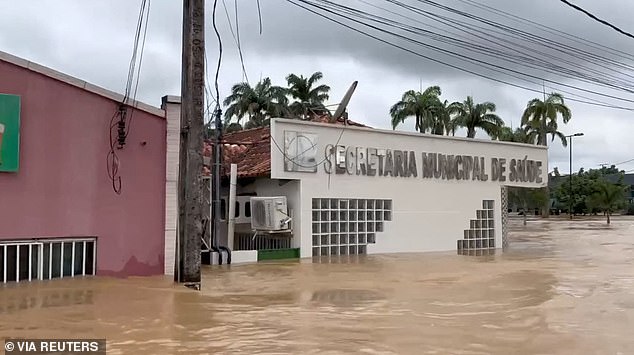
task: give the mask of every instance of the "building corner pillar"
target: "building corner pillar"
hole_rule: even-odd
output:
[[[165,112],[165,117],[167,125],[166,134],[166,156],[165,212],[164,255],[164,275],[174,275],[176,267],[177,243],[178,198],[179,155],[180,143],[180,130],[181,98],[178,96],[172,96],[168,95],[163,97],[161,107]]]

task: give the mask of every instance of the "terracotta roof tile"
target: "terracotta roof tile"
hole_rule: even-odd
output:
[[[230,170],[230,164],[234,163],[237,164],[238,178],[258,177],[270,175],[271,167],[271,159],[270,152],[271,148],[270,127],[261,127],[226,134],[223,139],[222,176],[228,177]],[[210,175],[211,171],[210,169],[213,159],[213,152],[214,142],[205,142],[203,153],[205,164],[203,172],[204,175]],[[324,123],[328,123],[328,116],[313,119],[314,122]],[[348,120],[347,119],[346,124],[351,126],[364,127],[368,126]],[[339,119],[335,124],[343,124],[343,119]]]

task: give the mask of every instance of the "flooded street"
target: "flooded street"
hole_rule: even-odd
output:
[[[360,257],[325,263],[297,262],[273,262],[251,265],[204,268],[202,292],[195,292],[174,284],[167,278],[151,278],[62,280],[0,287],[0,337],[108,338],[108,354],[210,353],[323,354],[354,353],[389,354],[634,354],[634,218],[617,218],[609,228],[603,219],[568,221],[560,219],[547,221],[533,220],[525,227],[517,220],[512,220],[510,251],[492,256],[460,256],[453,253],[407,254]]]

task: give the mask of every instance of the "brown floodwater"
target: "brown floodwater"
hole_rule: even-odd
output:
[[[323,263],[289,261],[204,268],[201,292],[196,292],[174,284],[165,277],[117,279],[94,278],[25,283],[0,287],[0,338],[15,337],[108,338],[108,354],[208,353],[213,354],[329,354],[352,353],[379,354],[634,354],[634,219],[620,217],[609,228],[603,219],[569,221],[563,220],[531,220],[525,228],[518,219],[512,221],[510,250],[493,256],[460,256],[453,253],[402,254],[360,257]]]

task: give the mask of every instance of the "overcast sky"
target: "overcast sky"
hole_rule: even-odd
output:
[[[510,125],[517,127],[527,102],[539,94],[501,84],[437,64],[351,31],[292,5],[285,0],[261,0],[263,33],[259,34],[256,0],[238,0],[241,43],[248,77],[252,85],[263,77],[270,77],[275,85],[285,85],[284,77],[290,73],[309,75],[317,70],[324,73],[324,82],[332,87],[330,104],[337,103],[354,80],[360,82],[348,108],[350,119],[375,127],[390,128],[389,107],[397,101],[404,91],[437,84],[443,89],[443,98],[449,101],[461,101],[471,94],[477,102],[491,101],[497,104],[497,113]],[[0,50],[55,69],[118,92],[124,89],[140,1],[128,0],[0,0]],[[180,93],[180,76],[182,0],[154,0],[151,4],[150,21],[138,95],[139,100],[158,106],[162,95]],[[560,130],[566,134],[584,132],[586,136],[574,139],[574,167],[596,168],[600,163],[614,163],[634,158],[634,113],[568,102],[574,117],[568,125],[560,124]],[[475,0],[481,3],[629,53],[634,54],[634,41],[589,19],[556,0]],[[234,83],[244,80],[235,42],[230,32],[223,2],[218,0],[217,19],[225,49],[220,76],[220,96],[225,97]],[[634,2],[625,0],[574,0],[577,4],[630,32],[634,32],[631,16],[634,11]],[[546,36],[550,35],[469,6],[462,0],[436,0],[445,5]],[[218,56],[218,46],[211,24],[212,0],[207,2],[207,51],[212,78]],[[568,150],[556,141],[550,145],[550,169],[558,166],[563,173],[568,171]],[[571,81],[570,84],[633,100],[634,95]],[[450,60],[420,47],[409,47],[422,54],[469,69],[477,67]],[[422,19],[410,20],[416,14],[388,7],[400,14],[403,22],[422,25],[432,21]],[[381,10],[370,8],[360,0],[346,0],[342,3],[381,14]],[[514,65],[515,70],[531,73],[548,81],[561,79]],[[234,0],[225,0],[230,17],[235,27]],[[443,12],[412,0],[406,2],[428,11]],[[627,103],[584,94],[608,103],[627,107]],[[385,0],[369,0],[374,4],[388,8]],[[625,170],[634,170],[634,161],[619,167]],[[411,122],[398,129],[414,130]],[[538,85],[522,83],[539,90]],[[469,52],[460,51],[463,55],[472,56]],[[586,65],[582,59],[575,64]]]

